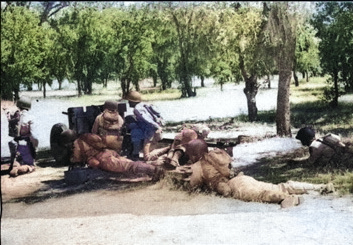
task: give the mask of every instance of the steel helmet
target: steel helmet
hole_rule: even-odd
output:
[[[310,146],[310,145],[315,138],[315,132],[312,128],[308,127],[302,127],[298,132],[296,136],[296,139],[300,140],[302,144],[306,146]]]
[[[190,129],[183,129],[181,133],[181,144],[186,144],[192,140],[197,139],[197,134],[194,130]]]
[[[119,106],[118,102],[117,102],[113,100],[106,100],[104,104],[103,108],[106,109],[113,111],[114,110],[118,110],[118,104]]]
[[[206,142],[204,140],[200,139],[195,139],[193,140],[192,140],[185,146],[186,150],[185,152],[186,154],[193,163],[194,163],[201,159],[202,156],[204,156],[204,154],[208,153],[208,146]]]
[[[126,99],[132,102],[140,102],[142,101],[141,94],[139,92],[135,91],[131,91],[126,95]]]
[[[31,98],[27,96],[21,96],[19,100],[17,101],[16,106],[22,110],[25,109],[29,110],[31,107]]]
[[[207,138],[207,137],[211,130],[210,129],[208,126],[201,124],[197,124],[193,125],[192,129],[197,133],[199,138],[203,139]]]

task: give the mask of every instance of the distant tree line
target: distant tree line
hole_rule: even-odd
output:
[[[228,82],[245,82],[244,92],[248,103],[248,114],[250,122],[257,120],[256,96],[261,83],[259,79],[275,74],[279,74],[279,85],[276,122],[278,135],[290,135],[289,108],[289,86],[293,73],[296,87],[300,85],[296,73],[301,73],[308,80],[310,75],[329,75],[330,86],[326,93],[326,98],[336,107],[339,95],[353,90],[353,2],[318,2],[306,8],[307,3],[294,2],[142,2],[126,6],[119,2],[24,2],[2,2],[1,11],[1,99],[17,100],[21,86],[31,90],[35,82],[43,91],[43,97],[46,97],[45,84],[51,85],[53,80],[58,80],[60,89],[64,79],[77,84],[78,95],[92,94],[92,85],[98,83],[106,87],[109,80],[119,81],[123,97],[131,89],[139,90],[139,81],[151,77],[155,86],[159,86],[163,90],[170,88],[173,82],[177,81],[183,97],[196,96],[192,86],[192,78],[196,76],[203,82],[205,78],[212,77],[221,86]],[[316,8],[316,13],[312,14],[310,10]]]

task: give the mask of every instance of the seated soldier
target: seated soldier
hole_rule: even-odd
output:
[[[103,140],[108,148],[116,151],[120,154],[123,138],[121,134],[121,130],[124,123],[124,119],[119,115],[118,108],[118,102],[111,100],[106,100],[103,107],[104,111],[99,115],[96,118],[91,131],[94,134],[98,134]]]
[[[21,96],[21,98],[17,101],[16,106],[19,110],[16,110],[14,114],[8,113],[9,129],[9,136],[14,137],[8,144],[10,149],[11,156],[12,168],[10,167],[10,176],[15,177],[22,174],[34,172],[35,168],[35,164],[36,152],[38,145],[38,140],[36,136],[39,130],[38,126],[35,122],[35,116],[30,112],[31,106],[31,98],[25,96]]]
[[[153,181],[156,181],[163,176],[164,172],[162,168],[144,162],[131,160],[121,156],[115,151],[107,148],[105,143],[100,136],[90,133],[83,134],[77,137],[76,133],[72,130],[64,130],[61,134],[62,139],[68,147],[73,149],[70,160],[72,164],[81,163],[87,164],[90,168],[98,168],[106,171],[139,175],[146,175],[151,177]]]
[[[130,91],[126,96],[130,107],[133,108],[133,115],[129,116],[128,123],[128,129],[130,130],[132,145],[133,145],[132,158],[134,160],[138,160],[141,148],[143,152],[143,158],[145,161],[149,161],[156,157],[151,152],[151,148],[156,146],[157,142],[162,139],[162,127],[164,123],[163,119],[157,109],[152,105],[142,102],[142,98],[140,93],[136,91]]]
[[[290,181],[278,184],[277,185],[256,180],[253,177],[247,176],[241,173],[231,179],[231,158],[224,150],[216,148],[216,149],[209,152],[205,147],[205,143],[200,140],[196,140],[189,146],[189,150],[194,152],[203,149],[203,154],[199,161],[189,166],[184,166],[177,168],[178,171],[191,173],[190,177],[185,179],[185,181],[189,181],[191,190],[203,187],[211,191],[214,191],[226,197],[232,196],[231,197],[245,201],[250,201],[274,203],[280,203],[282,207],[288,207],[300,204],[301,201],[297,194],[303,194],[310,190],[315,190],[323,192],[332,192],[334,189],[332,184],[324,185]]]
[[[351,160],[353,156],[353,149],[352,145],[342,143],[339,136],[334,134],[328,134],[321,138],[315,138],[315,132],[312,128],[308,127],[304,127],[299,130],[297,134],[296,139],[300,140],[303,145],[309,147],[310,158],[304,160],[311,164],[324,165],[329,164],[333,164],[336,166],[340,164],[344,165],[351,164]]]

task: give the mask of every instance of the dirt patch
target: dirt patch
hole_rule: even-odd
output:
[[[13,178],[6,175],[1,176],[2,205],[1,222],[1,244],[48,244],[85,244],[228,244],[236,242],[243,244],[290,244],[294,243],[315,244],[349,244],[353,227],[353,198],[349,196],[343,198],[332,194],[325,197],[312,192],[304,196],[304,204],[283,211],[279,205],[251,202],[249,203],[230,198],[224,198],[213,193],[197,192],[191,193],[171,184],[170,180],[166,178],[155,184],[149,181],[139,182],[123,182],[125,176],[96,170],[87,170],[90,177],[87,182],[76,185],[69,185],[63,180],[67,166],[56,166],[51,160],[40,163],[35,172]],[[272,237],[278,238],[275,242]]]

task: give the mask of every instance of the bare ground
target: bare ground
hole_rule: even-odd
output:
[[[296,207],[282,210],[278,204],[249,203],[229,198],[223,198],[213,193],[195,192],[191,193],[173,185],[169,176],[156,183],[147,181],[127,182],[125,176],[101,171],[87,169],[88,181],[82,184],[70,185],[65,182],[64,174],[68,167],[63,166],[55,166],[50,156],[39,163],[35,172],[13,178],[6,175],[1,176],[2,209],[1,232],[1,244],[239,244],[352,244],[353,216],[353,196],[340,197],[335,194],[324,196],[314,193],[304,194],[304,203]]]

